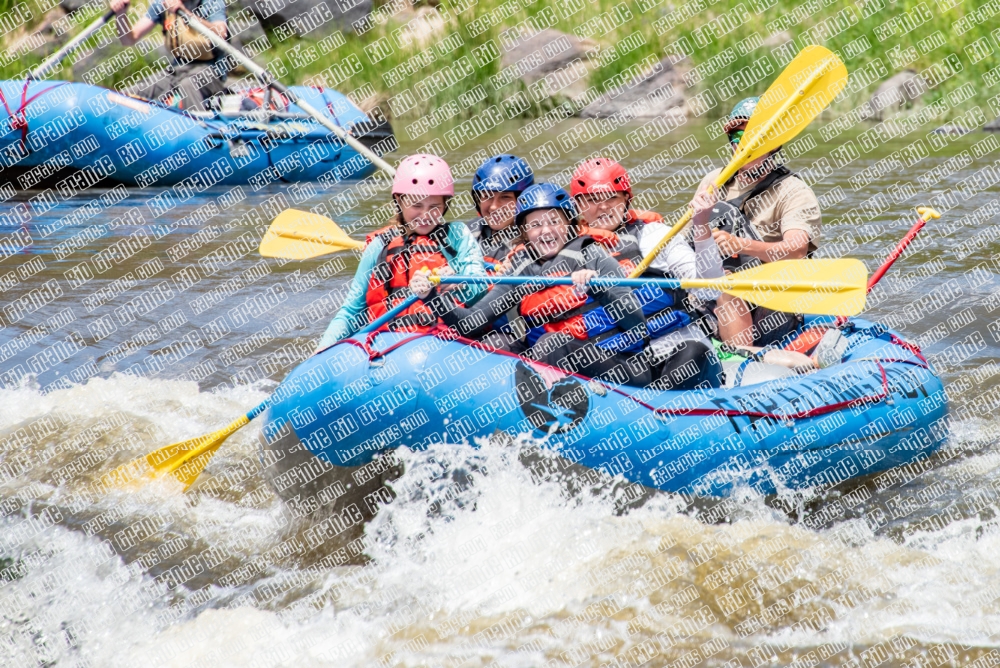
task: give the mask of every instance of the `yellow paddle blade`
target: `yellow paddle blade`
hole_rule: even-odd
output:
[[[229,436],[243,426],[249,423],[249,419],[244,415],[226,427],[213,433],[167,446],[119,467],[102,477],[101,483],[106,486],[122,486],[164,476],[168,474],[172,475],[187,488],[194,482],[207,465],[216,451]]]
[[[821,315],[834,315],[851,316],[859,314],[865,308],[867,289],[867,269],[861,261],[856,259],[817,259],[813,260],[788,260],[768,263],[718,279],[697,279],[680,281],[684,289],[705,288],[720,290],[754,304],[782,312]]]
[[[277,216],[261,240],[259,251],[262,256],[299,260],[307,259],[346,250],[359,250],[364,248],[365,244],[350,237],[332,220],[324,216],[294,209],[287,209]]]
[[[739,156],[743,165],[781,146],[794,138],[817,116],[821,113],[846,86],[848,78],[847,69],[838,57],[824,46],[813,45],[805,48],[794,58],[762,96],[749,120],[734,160]]]

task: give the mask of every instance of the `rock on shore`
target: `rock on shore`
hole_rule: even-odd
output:
[[[911,105],[920,99],[927,90],[927,85],[923,78],[916,72],[912,70],[904,70],[892,76],[880,84],[866,105],[870,118],[881,121],[887,110],[898,109]]]
[[[586,118],[606,118],[627,111],[630,117],[639,119],[658,117],[666,115],[686,115],[686,102],[683,94],[684,84],[681,76],[682,72],[675,64],[679,59],[675,56],[667,56],[647,70],[607,92],[589,104],[579,114]]]
[[[537,85],[547,96],[558,95],[573,97],[586,91],[592,66],[590,60],[596,48],[596,43],[553,29],[545,29],[529,37],[519,39],[505,50],[501,59],[501,70],[511,72],[528,86]],[[544,84],[536,84],[544,78]]]

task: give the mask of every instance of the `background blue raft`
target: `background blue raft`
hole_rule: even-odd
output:
[[[363,514],[376,511],[380,483],[393,475],[383,455],[403,445],[417,450],[436,442],[469,442],[503,431],[511,435],[531,434],[570,462],[658,490],[701,496],[727,496],[737,484],[747,484],[761,493],[835,484],[847,479],[877,473],[927,456],[942,445],[947,435],[947,407],[942,383],[918,353],[891,331],[855,318],[843,363],[811,374],[744,387],[684,392],[616,389],[452,340],[392,333],[358,337],[331,347],[296,367],[277,390],[261,433],[264,462],[270,481],[286,501],[312,511],[334,500],[334,510],[356,503]]]
[[[292,182],[362,178],[374,172],[372,164],[293,105],[283,114],[264,122],[209,114],[194,115],[83,83],[0,81],[3,102],[0,115],[7,115],[0,143],[0,178],[19,190],[55,187],[66,198],[102,180],[140,186],[181,185],[193,190],[217,184],[248,184],[258,187],[274,181]],[[298,86],[292,88],[296,94],[370,145],[384,140],[383,148],[395,148],[389,126],[381,119],[371,119],[342,94],[333,90]]]

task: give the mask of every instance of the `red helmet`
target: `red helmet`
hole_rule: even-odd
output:
[[[579,165],[573,174],[571,180],[570,189],[571,195],[575,197],[581,194],[624,192],[630,199],[633,194],[628,174],[624,167],[615,161],[607,158],[600,157],[588,160]]]

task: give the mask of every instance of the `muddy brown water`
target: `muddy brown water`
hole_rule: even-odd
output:
[[[727,523],[708,522],[682,500],[662,496],[623,516],[609,497],[563,497],[559,485],[535,482],[517,460],[518,445],[444,446],[409,455],[399,494],[354,547],[372,559],[364,566],[345,564],[345,553],[310,550],[301,538],[313,520],[296,518],[261,477],[253,424],[228,440],[193,490],[184,495],[168,482],[135,490],[106,490],[94,484],[109,468],[155,448],[222,427],[256,404],[311,350],[340,302],[357,262],[350,254],[282,264],[255,253],[263,227],[280,209],[320,207],[358,237],[380,224],[386,196],[378,183],[325,187],[315,184],[212,188],[157,216],[145,204],[154,193],[118,187],[37,210],[19,196],[4,202],[0,270],[0,661],[5,665],[499,665],[804,665],[935,665],[994,664],[1000,635],[1000,527],[996,405],[1000,396],[997,187],[989,181],[1000,143],[983,132],[942,139],[943,147],[909,167],[899,161],[932,126],[853,156],[847,145],[864,146],[853,131],[825,143],[814,125],[790,165],[810,174],[824,207],[822,254],[858,256],[873,269],[915,220],[914,207],[933,203],[947,212],[927,228],[872,295],[867,318],[891,322],[933,359],[947,386],[954,423],[947,449],[884,490],[869,481],[822,496],[769,501],[744,495],[726,510]],[[665,214],[679,210],[710,162],[721,162],[705,127],[675,132],[624,158],[643,200]],[[585,122],[568,121],[525,143],[517,125],[502,127],[447,155],[465,189],[473,166],[493,148],[547,156],[546,142],[577,142],[571,153],[536,170],[542,179],[566,178],[577,157],[630,146],[631,126],[594,138]],[[33,243],[11,255],[27,234]]]

